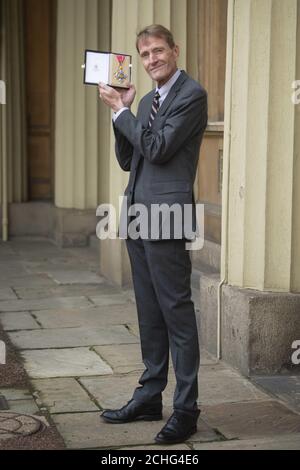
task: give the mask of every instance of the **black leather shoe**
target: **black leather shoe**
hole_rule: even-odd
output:
[[[197,420],[201,411],[199,410],[190,413],[182,411],[175,410],[164,427],[162,429],[157,435],[155,439],[156,443],[161,444],[172,444],[184,442],[186,440],[192,435],[197,432]]]
[[[116,410],[111,410],[109,409],[102,412],[101,416],[106,422],[113,423],[126,423],[134,421],[142,420],[147,421],[157,421],[162,419],[162,403],[142,403],[135,400],[131,399],[127,404],[120,409]]]

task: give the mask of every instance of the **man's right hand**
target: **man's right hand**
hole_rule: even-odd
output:
[[[132,84],[130,84],[128,89],[126,89],[118,90],[121,96],[122,101],[124,104],[124,106],[130,108],[135,98],[136,94],[136,90],[134,85]]]

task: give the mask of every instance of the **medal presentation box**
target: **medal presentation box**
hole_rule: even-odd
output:
[[[85,53],[85,62],[83,66],[84,70],[84,84],[91,85],[98,85],[100,81],[112,87],[123,88],[127,88],[131,81],[131,56],[126,54],[122,54],[98,51],[86,50]]]

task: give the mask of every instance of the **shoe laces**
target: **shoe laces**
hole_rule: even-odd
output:
[[[188,427],[191,425],[191,420],[187,419],[187,417],[180,413],[175,411],[170,417],[166,424],[167,427],[170,424],[179,425],[183,427],[183,428]]]
[[[179,415],[178,415],[174,413],[173,413],[169,419],[168,420],[166,424],[168,425],[169,424],[175,424],[180,423],[180,419]]]

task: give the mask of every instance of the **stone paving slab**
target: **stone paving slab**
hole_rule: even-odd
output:
[[[29,274],[37,274],[54,272],[59,271],[67,271],[78,270],[82,269],[86,270],[90,269],[89,273],[93,270],[89,268],[85,262],[83,266],[83,262],[77,259],[67,259],[61,258],[59,259],[52,255],[46,257],[42,258],[37,257],[33,256],[28,257],[22,260],[22,264],[23,266]]]
[[[228,439],[238,439],[256,438],[260,436],[266,437],[279,435],[300,433],[300,415],[293,412],[278,402],[274,401],[261,402],[226,403],[210,406],[204,406],[202,409],[202,417],[212,428],[217,429]]]
[[[262,437],[258,439],[233,440],[222,442],[200,443],[196,443],[193,445],[193,449],[198,450],[266,450],[300,450],[300,434],[294,434],[287,436],[279,436],[268,438],[264,438]]]
[[[138,339],[127,330],[125,326],[121,325],[109,325],[105,327],[93,328],[60,328],[33,330],[25,330],[17,332],[9,332],[8,334],[11,340],[16,347],[21,350],[32,349],[57,348],[63,348],[83,346],[97,346],[107,344],[126,344],[138,342]]]
[[[132,397],[133,392],[136,387],[139,386],[138,381],[141,373],[137,373],[121,376],[114,375],[109,377],[80,377],[79,381],[89,393],[90,395],[94,397],[103,409],[112,408],[119,408],[126,404]]]
[[[26,252],[26,256],[22,257],[24,265],[31,267],[31,263],[34,267],[39,264],[44,264],[48,263],[48,266],[54,266],[56,265],[69,267],[68,266],[78,265],[78,258],[75,256],[68,256],[65,252],[65,250],[61,251],[58,248],[55,252],[50,251],[43,251],[39,254],[35,252],[33,253],[30,251]],[[45,256],[42,254],[45,253]]]
[[[111,345],[105,346],[97,346],[93,348],[112,368],[115,374],[123,374],[131,372],[139,371],[139,375],[145,368],[145,367],[142,361],[140,343],[135,344]],[[169,378],[174,379],[173,367],[171,357],[169,359],[169,370],[173,373],[169,373]]]
[[[106,363],[105,364],[96,353],[88,348],[66,348],[64,349],[49,349],[25,351],[21,352],[21,355],[25,361],[24,366],[28,374],[32,378],[68,377],[104,375],[113,373],[111,369]]]
[[[256,383],[289,404],[294,408],[300,411],[300,376],[281,376],[253,377],[252,379],[254,383]]]
[[[225,368],[223,364],[205,365],[202,363],[198,374],[199,394],[198,403],[201,409],[205,405],[210,405],[222,403],[242,402],[258,400],[262,401],[271,400],[269,396],[256,387],[247,380],[231,369]],[[163,399],[166,406],[173,406],[173,398],[176,382],[174,371],[170,368],[168,379],[168,385],[163,393]]]
[[[140,338],[139,331],[139,326],[137,322],[130,322],[132,323],[127,323],[127,326],[130,332],[139,338]]]
[[[107,325],[124,325],[136,319],[137,317],[135,306],[131,304],[124,304],[121,310],[119,306],[110,305],[112,306],[93,307],[80,309],[35,311],[33,315],[42,326],[44,328],[52,328],[79,327],[84,325],[87,327],[99,327]]]
[[[31,256],[35,256],[41,258],[52,255],[56,255],[59,253],[63,254],[63,249],[59,247],[53,242],[51,240],[41,239],[25,238],[17,237],[12,242],[13,251],[21,257],[24,258]]]
[[[9,300],[16,299],[18,298],[15,293],[11,288],[7,287],[5,288],[0,288],[0,300]]]
[[[38,401],[39,405],[44,406],[48,409],[51,414],[58,413],[68,413],[94,411],[99,410],[95,403],[93,403],[86,392],[74,378],[52,378],[50,379],[42,379],[38,380],[36,379],[31,382],[36,391],[35,396],[38,397]]]
[[[6,260],[5,263],[5,269],[1,270],[0,271],[0,280],[10,278],[17,277],[21,275],[25,275],[27,274],[26,270],[22,265],[20,261],[14,261]]]
[[[132,289],[123,289],[122,292],[126,297],[128,299],[132,302],[134,303],[136,302],[135,297],[134,290]]]
[[[98,245],[95,249],[90,246],[85,246],[87,247],[68,247],[64,248],[65,257],[66,256],[72,259],[76,259],[84,262],[86,266],[90,267],[93,266],[97,267],[98,270],[99,268],[99,247]],[[100,246],[100,241],[99,244]]]
[[[11,401],[14,400],[23,400],[30,399],[32,396],[29,390],[25,389],[9,388],[0,388],[0,395],[3,395],[6,399]]]
[[[268,395],[262,391],[248,380],[236,372],[221,365],[210,365],[200,366],[199,377],[199,390],[200,404],[211,405],[219,403],[241,402],[246,401],[267,400],[271,398]]]
[[[53,280],[49,278],[46,274],[35,275],[31,275],[25,274],[23,276],[18,273],[18,275],[12,278],[1,279],[1,287],[13,287],[14,289],[18,288],[16,287],[31,288],[33,284],[36,288],[37,286],[44,287],[50,287],[55,284]]]
[[[200,364],[203,365],[215,365],[219,363],[219,361],[209,353],[202,349],[201,348],[200,355]]]
[[[51,264],[51,260],[55,257],[59,256],[60,250],[56,247],[51,247],[50,245],[47,247],[43,246],[37,247],[32,247],[32,249],[29,247],[19,250],[17,248],[16,253],[19,257],[25,267],[32,262],[39,263],[47,263]]]
[[[23,414],[35,414],[40,411],[37,405],[33,399],[28,399],[30,400],[16,400],[8,401],[9,409],[9,411]]]
[[[95,256],[98,256],[98,247],[95,249],[91,249],[89,246],[71,247],[72,246],[64,248],[65,252],[72,256],[84,257],[85,259],[88,258],[95,259]],[[98,240],[95,233],[96,242],[100,243],[99,238]]]
[[[0,312],[6,312],[13,311],[11,312],[28,311],[41,310],[48,309],[67,308],[71,308],[75,307],[80,308],[91,306],[91,304],[85,297],[81,296],[82,297],[60,297],[48,298],[40,299],[24,300],[0,301]]]
[[[149,422],[127,423],[126,425],[110,424],[103,422],[100,417],[100,413],[78,413],[72,414],[53,415],[53,419],[59,432],[62,436],[66,444],[67,448],[74,449],[103,448],[107,448],[111,449],[126,445],[150,444],[153,443],[153,438],[159,431],[162,425],[162,421],[156,422]]]
[[[98,296],[103,294],[110,295],[116,294],[120,294],[120,290],[118,287],[112,286],[106,283],[94,285],[88,284],[84,285],[80,284],[74,284],[61,286],[56,284],[52,279],[51,281],[51,286],[45,287],[41,286],[27,287],[16,287],[15,290],[16,293],[20,299],[35,299],[51,297],[61,297],[86,296],[93,295]]]
[[[220,365],[218,366],[201,366],[199,374],[199,405],[201,409],[207,404],[215,404],[237,402],[254,401],[261,401],[272,400],[265,394],[234,372]],[[80,380],[91,394],[96,398],[103,408],[118,408],[124,405],[132,396],[133,390],[139,385],[138,381],[143,369],[127,375],[115,375],[107,377],[79,378]],[[163,400],[164,406],[171,407],[173,404],[173,398],[176,382],[174,372],[170,363],[170,368],[168,378],[168,384],[163,393]],[[100,352],[100,356],[114,368],[114,361],[118,362],[118,346],[114,355],[112,351],[106,350],[106,355]],[[214,375],[214,382],[212,376],[212,375]]]
[[[201,348],[200,359],[200,364],[203,365],[215,365],[219,363],[219,361],[209,353],[202,349]],[[126,324],[130,332],[139,338],[139,327],[138,323],[130,322],[126,321]],[[119,307],[116,307],[116,311],[120,314],[122,320],[122,314],[120,311]],[[125,308],[122,308],[123,313],[124,309]],[[135,312],[135,316],[137,317],[137,315]],[[122,323],[124,322],[120,322],[118,323]]]
[[[140,344],[128,344],[124,345],[118,345],[98,346],[94,348],[97,353],[110,365],[115,373],[126,373],[138,370],[144,370],[145,367],[142,361],[141,351]]]
[[[132,397],[133,392],[139,385],[138,381],[143,371],[135,371],[137,372],[120,375],[115,375],[104,377],[81,377],[78,379],[89,392],[97,401],[103,409],[112,408],[119,408],[126,404]],[[175,389],[175,379],[173,369],[170,367],[167,386],[163,393],[163,402],[165,407],[172,406],[173,404],[173,397]]]
[[[0,240],[0,252],[1,256],[5,254],[12,254],[13,256],[14,252],[15,254],[13,246],[11,241],[3,242],[5,241]]]
[[[56,283],[61,285],[76,284],[100,284],[104,282],[104,278],[96,274],[89,271],[84,271],[79,269],[75,270],[56,270],[47,271],[47,273]]]
[[[50,273],[54,274],[62,272],[67,272],[78,271],[82,270],[83,266],[83,262],[75,258],[56,258],[52,256],[43,260],[37,259],[28,259],[22,262],[23,267],[25,268],[28,273],[46,273],[50,275]],[[97,266],[89,267],[85,261],[84,266],[85,272],[89,274],[97,272],[99,267]]]
[[[0,249],[0,255],[1,263],[5,263],[6,261],[10,262],[12,261],[16,261],[14,262],[20,261],[20,259],[18,255],[12,252],[5,251]]]
[[[40,326],[29,312],[11,312],[7,313],[0,313],[0,321],[4,330],[6,331],[21,330],[28,330],[39,329]]]
[[[152,422],[136,422],[124,424],[112,424],[106,423],[100,418],[99,413],[77,413],[73,414],[53,415],[53,419],[58,429],[65,441],[68,448],[107,448],[143,445],[141,444],[155,445],[154,438],[169,418],[169,414],[162,421]],[[204,441],[218,439],[218,436],[200,419],[198,422],[198,431],[195,435],[199,441]]]
[[[134,303],[124,296],[124,294],[116,294],[114,295],[107,295],[93,296],[89,296],[89,298],[93,303],[94,304],[98,306],[109,305],[123,305],[128,303],[132,305]]]

